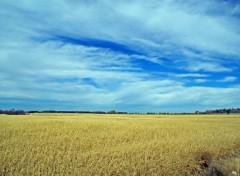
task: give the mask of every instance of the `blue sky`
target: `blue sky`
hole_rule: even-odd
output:
[[[141,112],[192,112],[199,110],[222,108],[240,107],[240,5],[239,1],[215,0],[202,1],[194,0],[134,0],[130,1],[124,0],[117,1],[101,0],[54,0],[50,2],[46,0],[36,1],[24,0],[20,1],[8,0],[0,0],[0,7],[0,103],[0,109],[7,109],[12,108],[30,110],[102,110],[107,111],[113,109],[118,111]]]

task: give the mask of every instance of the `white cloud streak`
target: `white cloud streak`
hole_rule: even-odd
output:
[[[228,76],[223,79],[218,81],[221,82],[233,82],[237,80],[238,78],[234,76]]]

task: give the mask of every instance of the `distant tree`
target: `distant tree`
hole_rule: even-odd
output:
[[[23,110],[19,110],[11,109],[9,110],[5,110],[1,111],[1,114],[14,115],[25,115],[26,114]]]
[[[231,110],[229,109],[225,111],[227,112],[225,113],[230,114]]]
[[[106,113],[110,114],[116,114],[118,113],[114,110],[112,110]]]

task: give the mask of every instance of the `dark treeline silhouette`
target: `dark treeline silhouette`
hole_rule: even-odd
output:
[[[102,111],[64,111],[50,110],[46,110],[42,111],[28,111],[28,113],[84,113],[99,114],[106,114],[106,112]]]
[[[187,112],[182,113],[178,113],[160,112],[157,113],[155,112],[140,113],[138,112],[131,113],[125,112],[117,112],[116,110],[106,111],[108,112],[102,111],[61,111],[53,110],[35,111],[28,111],[11,109],[9,110],[0,110],[0,114],[15,115],[23,115],[31,113],[71,113],[88,114],[143,114],[152,115],[163,114],[161,115],[170,114],[194,114],[194,113],[185,113]],[[195,115],[196,114],[229,114],[240,113],[240,108],[230,108],[228,109],[223,109],[207,110],[202,112],[200,111],[195,111]]]
[[[26,113],[26,112],[22,110],[18,110],[12,109],[10,110],[0,110],[0,114],[14,115],[25,115]]]
[[[109,112],[101,111],[63,111],[49,110],[46,110],[42,111],[28,111],[28,113],[82,113],[87,114],[85,113],[89,114],[87,113],[92,114],[128,114],[128,112],[118,112],[114,110],[108,111]]]
[[[240,108],[231,108],[227,109],[221,109],[211,110],[207,110],[203,112],[197,111],[194,113],[199,114],[228,114],[232,113],[230,114],[236,113],[240,113]]]

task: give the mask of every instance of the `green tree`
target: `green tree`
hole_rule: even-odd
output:
[[[106,113],[110,114],[116,114],[118,113],[114,110],[112,110]]]

